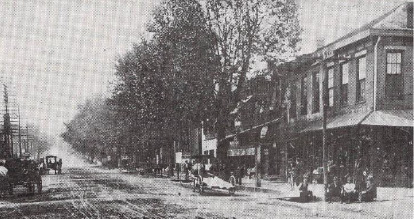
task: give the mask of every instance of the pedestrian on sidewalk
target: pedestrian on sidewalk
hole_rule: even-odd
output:
[[[8,169],[3,165],[5,165],[4,161],[0,161],[0,196],[2,196],[4,191],[8,190],[9,183],[7,175],[8,173]]]
[[[299,158],[296,159],[296,164],[294,169],[295,171],[296,185],[299,186],[299,184],[303,181],[303,177],[305,172],[304,170],[304,166],[303,161]]]
[[[62,163],[63,165],[62,159],[59,159],[57,163],[58,174],[61,174],[62,170]]]
[[[238,176],[238,184],[241,185],[242,185],[242,179],[244,176],[245,169],[243,164],[239,169]]]
[[[291,189],[291,190],[295,190],[294,189],[296,178],[296,169],[293,163],[290,163],[290,165],[288,171],[288,181],[290,185]]]
[[[313,193],[308,188],[308,177],[306,176],[303,177],[303,182],[299,185],[300,197],[301,202],[308,202],[312,200],[313,200]]]
[[[176,163],[176,167],[177,177],[178,181],[180,178],[180,167],[181,167],[180,163]]]
[[[183,170],[185,174],[185,180],[188,180],[189,176],[189,166],[188,161],[185,161]]]
[[[229,181],[234,187],[236,184],[236,179],[234,175],[234,172],[231,172],[230,175]]]

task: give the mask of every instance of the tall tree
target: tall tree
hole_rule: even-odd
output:
[[[117,83],[113,96],[109,102],[116,109],[117,115],[124,123],[124,133],[130,133],[141,142],[142,150],[148,150],[143,146],[149,139],[156,140],[179,140],[188,134],[188,127],[194,124],[198,125],[206,118],[212,116],[214,99],[214,81],[217,74],[218,59],[215,53],[215,37],[208,27],[200,4],[194,0],[188,0],[182,1],[174,0],[172,1],[164,1],[159,7],[154,15],[152,22],[148,25],[148,29],[153,35],[152,39],[148,41],[143,40],[119,60],[116,67]]]
[[[296,52],[301,30],[297,16],[297,9],[294,0],[201,0],[204,6],[208,24],[210,28],[216,35],[216,53],[220,58],[220,74],[217,81],[219,88],[216,107],[218,109],[216,126],[218,142],[220,144],[220,140],[225,138],[227,120],[231,107],[235,106],[240,99],[245,82],[249,72],[254,64],[260,62],[281,62],[285,60]],[[225,159],[227,147],[224,145],[218,145],[218,153],[219,159]]]
[[[119,135],[117,130],[122,126],[116,125],[116,118],[104,98],[95,98],[87,100],[85,104],[79,106],[79,111],[74,118],[66,126],[66,131],[61,136],[67,143],[71,144],[74,149],[83,154],[90,160],[92,161],[102,154],[105,154],[112,149],[112,146],[116,145]]]
[[[153,33],[153,41],[158,45],[162,59],[162,71],[165,79],[168,85],[168,101],[170,117],[174,125],[183,121],[187,121],[198,124],[203,120],[211,115],[214,98],[214,84],[217,74],[218,58],[215,53],[215,35],[208,27],[201,5],[196,0],[173,0],[163,2],[154,15],[153,22],[149,25],[148,30]]]

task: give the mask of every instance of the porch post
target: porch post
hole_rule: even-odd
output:
[[[323,78],[323,96],[322,100],[323,100],[322,114],[323,128],[322,132],[323,138],[322,136],[322,140],[323,160],[322,158],[323,164],[323,172],[324,192],[324,197],[326,197],[328,185],[327,166],[327,129],[327,108],[329,103],[328,88],[328,73],[326,69],[325,63],[324,60],[321,64],[321,68],[320,71],[322,72]]]
[[[255,183],[256,187],[261,187],[261,146],[259,141],[257,141],[257,145],[255,150],[256,172],[256,181]]]

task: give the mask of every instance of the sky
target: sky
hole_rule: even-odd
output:
[[[114,78],[114,68],[117,58],[132,48],[133,43],[137,43],[145,35],[145,26],[157,1],[147,0],[0,0],[0,81],[8,86],[11,102],[12,113],[16,116],[17,112],[16,107],[20,108],[22,123],[29,122],[39,126],[41,131],[51,136],[57,136],[65,130],[63,122],[69,122],[77,112],[77,106],[84,103],[86,99],[95,96],[108,96],[111,82]],[[308,53],[314,51],[316,47],[316,40],[322,38],[328,43],[354,29],[387,12],[405,1],[399,0],[297,0],[299,7],[299,17],[304,30],[302,36],[301,53]],[[0,112],[4,112],[4,102],[0,100]]]

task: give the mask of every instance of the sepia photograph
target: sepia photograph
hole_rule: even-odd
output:
[[[182,218],[194,219],[285,218],[361,218],[408,219],[414,216],[413,141],[413,0],[0,0],[0,218],[54,219],[63,218],[97,219]]]

